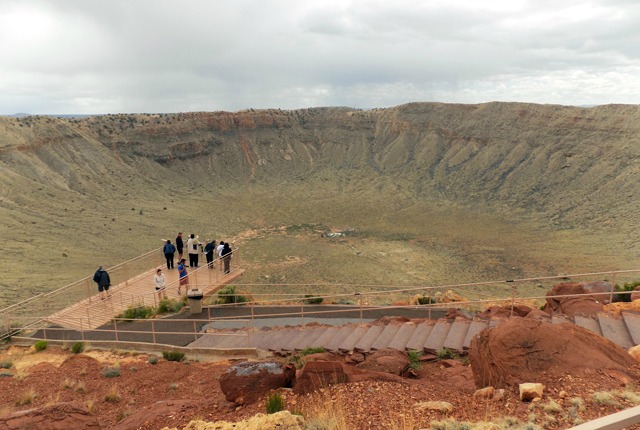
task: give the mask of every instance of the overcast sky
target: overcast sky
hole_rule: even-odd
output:
[[[640,1],[634,0],[477,0],[320,0],[102,0],[0,0],[0,114],[159,112],[238,110],[248,108],[301,108],[317,106],[387,107],[414,101],[469,103],[508,101],[581,105],[616,103],[640,103]]]

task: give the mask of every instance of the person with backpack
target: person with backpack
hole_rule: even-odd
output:
[[[207,263],[207,266],[211,269],[213,268],[214,254],[215,248],[216,250],[216,245],[215,240],[210,240],[212,241],[208,242],[204,248],[204,251]]]
[[[178,254],[178,258],[179,260],[183,258],[183,251],[184,245],[182,237],[182,232],[179,232],[177,237],[175,241]]]
[[[174,267],[174,256],[176,249],[174,245],[172,244],[170,240],[167,240],[163,248],[163,250],[166,260],[167,269],[173,269]]]
[[[102,266],[99,266],[98,270],[95,273],[93,277],[93,281],[96,282],[101,299],[104,300],[112,296],[108,292],[110,285],[110,277],[108,273],[104,270]]]
[[[232,251],[228,242],[225,242],[222,250],[220,254],[221,258],[222,258],[224,266],[224,273],[226,274],[230,273],[230,263],[232,255]]]

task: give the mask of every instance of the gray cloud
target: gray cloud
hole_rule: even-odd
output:
[[[412,101],[435,101],[473,103],[497,100],[569,104],[637,103],[640,92],[640,60],[637,47],[640,42],[640,3],[619,0],[579,1],[487,1],[477,5],[463,0],[339,1],[304,2],[289,0],[248,1],[196,0],[177,2],[154,0],[91,2],[82,0],[4,0],[0,5],[0,115],[17,112],[48,113],[160,112],[198,110],[234,110],[251,107],[293,108],[315,106],[385,107]]]

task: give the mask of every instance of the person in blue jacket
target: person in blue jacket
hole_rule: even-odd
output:
[[[163,250],[166,260],[167,269],[173,269],[174,267],[174,255],[176,250],[174,246],[171,242],[170,240],[167,240],[163,248]]]

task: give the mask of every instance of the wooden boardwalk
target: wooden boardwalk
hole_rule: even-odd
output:
[[[50,324],[72,329],[85,330],[92,330],[105,324],[131,306],[156,306],[159,302],[154,286],[153,278],[156,272],[157,267],[153,267],[147,271],[110,288],[111,297],[105,300],[101,299],[96,290],[96,294],[49,316],[44,320]],[[213,269],[206,266],[206,264],[197,268],[188,268],[189,276],[189,289],[200,289],[205,296],[213,294],[223,286],[232,282],[244,273],[243,269],[236,268],[226,275],[222,272],[216,259]],[[186,290],[184,285],[182,289],[182,294],[178,295],[178,272],[177,268],[170,270],[163,268],[167,286],[166,292],[169,299],[178,299],[185,296]]]

